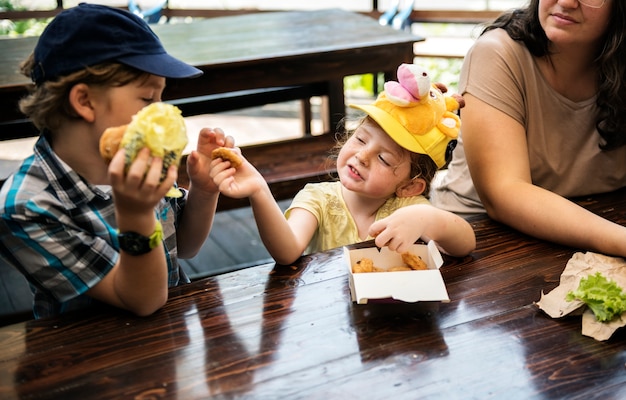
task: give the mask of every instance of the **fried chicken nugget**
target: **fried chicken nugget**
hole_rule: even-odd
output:
[[[413,269],[407,265],[397,265],[399,266],[395,266],[391,267],[384,271],[381,270],[381,272],[388,272],[407,271],[412,271]]]
[[[374,272],[375,268],[372,260],[368,258],[364,258],[358,261],[357,261],[355,265],[353,265],[353,272],[356,273],[361,273]]]
[[[212,159],[220,158],[225,161],[230,161],[232,167],[236,168],[240,166],[242,162],[241,158],[237,155],[235,151],[229,148],[224,147],[220,147],[213,150],[211,154]]]
[[[405,264],[409,266],[412,270],[426,270],[427,268],[427,264],[418,256],[412,253],[408,252],[405,252],[401,254],[402,260]]]

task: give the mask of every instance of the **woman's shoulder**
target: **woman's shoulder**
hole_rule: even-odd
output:
[[[522,41],[514,40],[503,28],[497,28],[486,32],[479,36],[470,50],[468,54],[476,52],[481,53],[487,52],[488,55],[493,56],[495,53],[503,56],[510,57],[530,56],[530,53]]]

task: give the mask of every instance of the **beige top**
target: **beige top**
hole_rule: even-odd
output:
[[[318,228],[304,254],[328,250],[337,247],[364,241],[358,236],[358,229],[354,220],[344,201],[341,190],[341,184],[338,180],[334,182],[324,182],[306,185],[295,197],[285,214],[287,218],[293,208],[302,208],[307,210],[315,216],[318,222]],[[375,219],[377,221],[390,215],[397,209],[414,204],[431,204],[423,195],[399,198],[394,196],[386,201],[377,212]],[[368,236],[365,240],[374,239]]]
[[[511,39],[503,29],[497,29],[480,36],[465,58],[460,77],[459,90],[461,94],[469,93],[512,117],[526,127],[532,183],[566,197],[572,197],[611,191],[626,186],[626,146],[606,153],[601,151],[599,145],[601,138],[595,127],[596,96],[580,102],[574,102],[562,96],[549,86],[540,72],[532,56],[524,45]],[[431,201],[435,206],[455,212],[485,212],[473,186],[466,164],[462,141],[460,139],[448,170],[433,186]],[[507,132],[502,132],[502,140],[506,140]]]

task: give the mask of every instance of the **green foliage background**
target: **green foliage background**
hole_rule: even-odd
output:
[[[0,20],[0,35],[12,37],[25,36],[36,36],[40,34],[48,23],[49,23],[50,19],[28,19],[24,20],[13,21],[9,20]],[[14,11],[25,10],[25,8],[14,5],[12,0],[0,0],[0,11]]]

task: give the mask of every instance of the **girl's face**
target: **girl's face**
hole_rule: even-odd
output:
[[[339,151],[337,162],[337,170],[340,181],[345,188],[371,198],[386,199],[394,195],[398,187],[410,180],[411,165],[409,152],[401,147],[392,139],[374,122],[368,118],[364,123],[360,125]]]
[[[601,8],[592,8],[581,3],[577,0],[539,0],[539,8],[538,12],[541,25],[545,32],[549,40],[557,46],[563,46],[572,45],[579,46],[587,44],[594,45],[600,42],[607,30],[610,19],[612,4],[612,0],[607,0]]]

